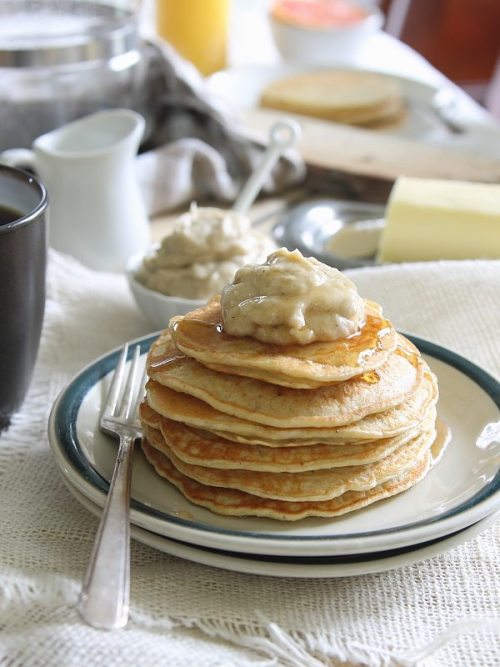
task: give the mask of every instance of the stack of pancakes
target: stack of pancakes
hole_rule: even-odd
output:
[[[159,474],[177,487],[190,501],[223,515],[268,517],[288,521],[311,516],[331,517],[355,510],[408,489],[425,476],[431,464],[431,445],[435,439],[437,381],[413,344],[395,331],[376,303],[366,301],[366,323],[358,333],[347,338],[304,345],[270,345],[248,337],[234,337],[224,332],[220,299],[214,299],[205,306],[182,317],[176,317],[154,343],[147,358],[149,380],[140,415],[144,426],[143,453]]]
[[[285,111],[351,125],[370,127],[383,127],[401,120],[407,111],[401,87],[397,80],[380,74],[362,71],[326,69],[309,71],[274,80],[262,90],[260,102],[262,107]]]

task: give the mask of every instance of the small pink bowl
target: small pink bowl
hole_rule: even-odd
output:
[[[285,19],[281,14],[271,9],[269,16],[271,31],[276,47],[284,59],[291,62],[317,64],[328,64],[340,60],[347,62],[363,44],[368,37],[382,28],[385,18],[383,12],[374,4],[368,1],[360,0],[353,0],[349,4],[361,9],[365,12],[365,17],[355,22],[338,25],[314,25],[309,21],[300,23],[298,18]]]

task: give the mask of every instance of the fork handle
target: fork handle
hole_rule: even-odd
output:
[[[135,438],[128,436],[120,436],[120,443],[109,491],[96,536],[95,542],[86,573],[78,606],[78,610],[85,621],[93,627],[109,630],[125,626],[128,619],[130,584],[130,535],[129,508],[132,461]]]

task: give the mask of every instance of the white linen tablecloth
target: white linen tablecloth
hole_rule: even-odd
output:
[[[109,633],[84,626],[74,608],[98,523],[68,492],[54,463],[47,438],[47,422],[51,406],[59,391],[82,366],[126,340],[148,333],[149,328],[137,309],[122,275],[91,272],[70,258],[51,252],[46,315],[37,367],[29,395],[8,431],[0,436],[0,488],[1,524],[0,553],[0,665],[12,667],[92,666],[97,667],[208,666],[255,666],[314,667],[333,665],[494,667],[500,654],[500,615],[498,594],[500,526],[499,522],[471,541],[447,553],[390,572],[338,579],[300,580],[240,574],[200,565],[155,551],[139,543],[132,542],[131,621],[126,629]],[[500,261],[468,261],[391,266],[353,271],[351,275],[363,295],[379,301],[396,326],[450,347],[498,376],[500,372]]]

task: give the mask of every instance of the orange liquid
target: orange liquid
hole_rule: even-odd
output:
[[[156,0],[156,25],[158,35],[172,45],[183,57],[192,62],[203,75],[207,75],[224,68],[227,63],[227,51],[229,10],[230,0]]]

